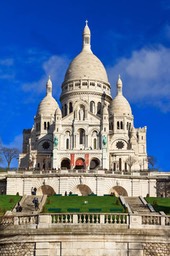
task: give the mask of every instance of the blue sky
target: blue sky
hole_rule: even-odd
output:
[[[157,160],[157,167],[161,170],[166,171],[170,170],[169,158],[170,154],[170,68],[170,0],[85,0],[47,0],[23,0],[7,0],[0,0],[0,30],[1,34],[0,45],[0,114],[1,118],[0,125],[0,135],[2,142],[5,146],[22,148],[22,130],[33,126],[33,119],[40,101],[45,95],[45,83],[50,74],[53,84],[53,95],[59,101],[61,84],[70,61],[80,52],[82,44],[82,32],[87,18],[92,36],[92,51],[102,61],[106,68],[112,88],[112,96],[115,96],[115,84],[119,73],[123,81],[124,95],[130,102],[135,120],[135,127],[147,126],[148,155],[153,155]],[[16,160],[11,165],[16,166]]]

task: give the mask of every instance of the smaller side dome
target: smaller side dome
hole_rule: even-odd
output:
[[[126,98],[122,95],[118,95],[112,100],[110,108],[111,110],[111,114],[118,115],[122,115],[131,116],[132,114],[131,108],[129,103]]]
[[[38,115],[50,116],[55,114],[56,109],[59,108],[58,104],[54,98],[50,95],[47,95],[47,97],[46,95],[40,103],[38,107],[37,114]]]
[[[56,109],[59,109],[58,103],[56,101],[53,97],[52,94],[52,82],[50,78],[50,76],[46,84],[46,95],[40,103],[37,110],[37,115],[39,115],[50,116],[55,114]]]
[[[122,88],[123,86],[122,81],[120,77],[120,74],[117,82],[117,95],[112,101],[110,107],[110,111],[112,115],[121,115],[132,116],[132,113],[130,105],[126,98],[122,95]]]

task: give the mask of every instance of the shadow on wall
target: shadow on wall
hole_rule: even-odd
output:
[[[128,195],[127,191],[122,187],[120,186],[116,186],[114,187],[110,190],[110,194],[114,194],[116,197],[121,196],[128,196]]]
[[[92,190],[86,185],[84,184],[81,184],[77,185],[74,191],[74,193],[75,193],[81,196],[89,196],[87,195],[92,194]]]
[[[56,194],[54,190],[51,186],[47,185],[45,185],[41,186],[39,189],[38,187],[37,194],[40,195],[46,195],[50,196]]]

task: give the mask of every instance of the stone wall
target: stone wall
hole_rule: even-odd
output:
[[[128,234],[127,238],[125,235],[109,236],[89,235],[85,236],[79,235],[80,236],[69,235],[71,236],[55,235],[46,236],[41,236],[40,241],[38,236],[31,237],[38,240],[34,243],[29,243],[25,242],[19,243],[14,241],[4,244],[0,244],[0,255],[5,256],[69,256],[131,256],[170,256],[170,243],[159,243],[161,242],[150,243],[149,241],[145,241],[144,237],[142,238],[143,242],[139,242],[135,241],[138,236],[135,238],[129,234]]]
[[[35,248],[35,243],[20,242],[16,242],[16,241],[11,243],[11,242],[3,244],[4,243],[0,244],[0,255],[5,256],[34,256]]]
[[[124,175],[118,175],[120,176],[112,175],[107,175],[85,174],[63,174],[59,175],[51,174],[38,175],[20,174],[16,174],[14,175],[8,175],[7,180],[7,194],[16,194],[17,192],[21,195],[28,194],[26,195],[31,195],[31,187],[36,187],[38,194],[42,194],[41,188],[44,184],[51,187],[55,192],[57,194],[63,194],[64,196],[65,191],[74,193],[79,194],[77,187],[81,184],[85,185],[95,194],[100,195],[109,194],[113,191],[114,187],[118,187],[122,188],[126,191],[128,196],[138,196],[140,195],[144,197],[148,194],[151,196],[156,196],[156,179],[152,177],[148,178],[149,177],[131,176],[131,177]]]
[[[125,229],[117,225],[84,224],[78,225],[61,224],[54,227],[48,228],[32,228],[27,225],[13,228],[7,227],[0,231],[0,255],[7,256],[75,256],[148,256],[170,256],[170,245],[169,228],[163,229],[158,228],[152,229]]]
[[[149,256],[153,255],[158,256],[169,256],[170,254],[170,244],[168,243],[144,243],[143,246],[144,256]]]

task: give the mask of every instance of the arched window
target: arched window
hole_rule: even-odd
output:
[[[72,103],[71,101],[69,104],[69,113],[72,113],[73,112],[73,108]]]
[[[89,37],[85,37],[84,39],[84,43],[87,44],[89,44]]]
[[[93,131],[92,136],[93,146],[92,144],[93,149],[98,149],[99,143],[98,139],[99,140],[98,132],[97,131]]]
[[[64,116],[68,115],[67,114],[67,104],[65,104],[64,107]]]
[[[79,132],[79,144],[84,144],[85,142],[85,133],[84,129],[80,129]]]
[[[90,104],[90,110],[94,115],[95,111],[95,105],[94,101],[91,101]]]
[[[46,130],[47,129],[46,122],[44,122],[44,130]]]
[[[113,122],[110,122],[109,125],[109,130],[113,130]]]
[[[101,115],[101,102],[98,102],[97,107],[97,114],[100,115]]]
[[[127,163],[125,161],[125,171],[127,171]]]
[[[69,138],[67,138],[66,141],[66,149],[69,149]]]
[[[47,128],[49,131],[50,126],[50,122],[48,122],[47,124]]]
[[[121,129],[123,129],[123,122],[121,121],[120,125],[121,123]]]
[[[119,120],[117,123],[117,129],[120,129]]]
[[[127,130],[130,130],[131,126],[131,123],[127,122]]]
[[[122,169],[122,162],[120,157],[119,159],[119,171],[123,170]]]
[[[70,149],[70,131],[66,131],[65,134],[65,145],[66,149]]]
[[[97,149],[97,139],[95,137],[93,142],[94,142],[93,148],[96,149]]]
[[[129,123],[127,121],[127,127],[126,125],[128,131],[129,129]]]

